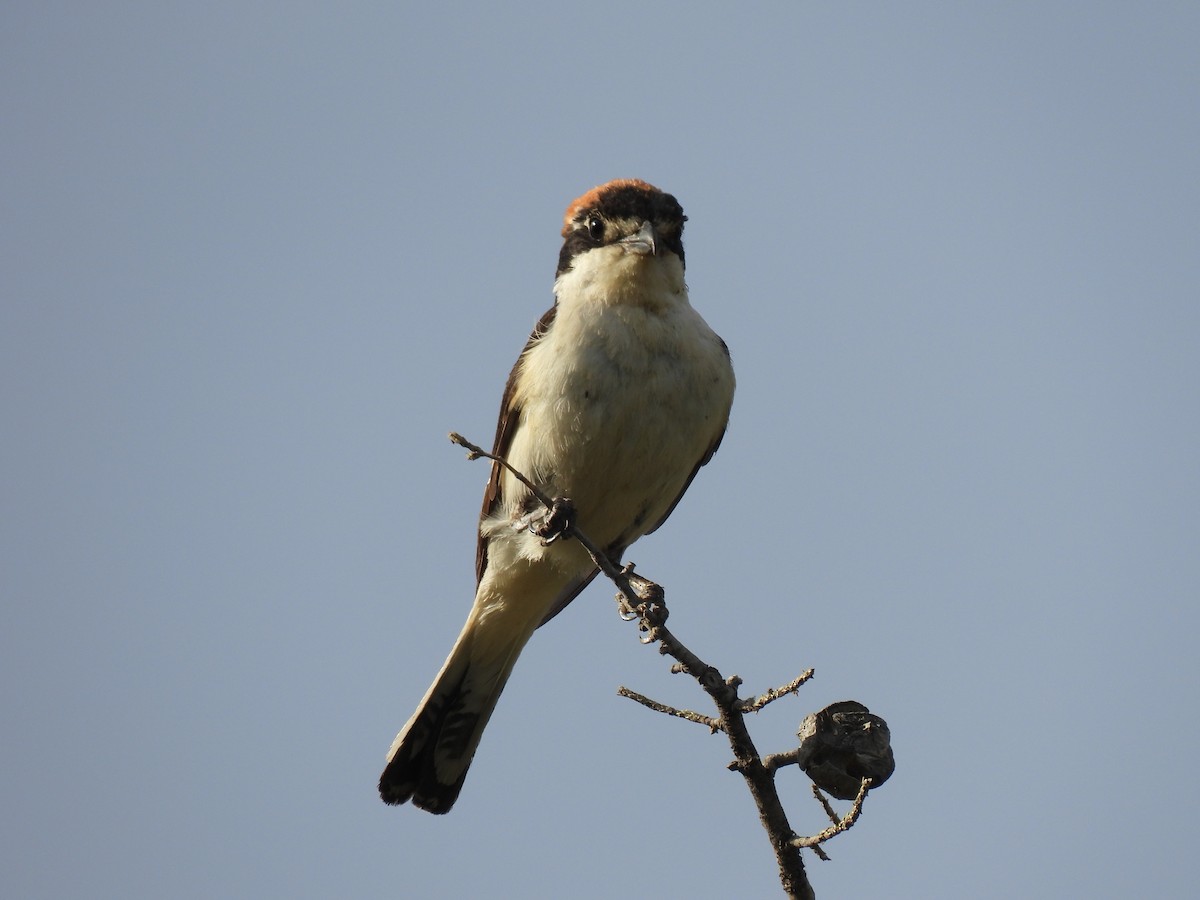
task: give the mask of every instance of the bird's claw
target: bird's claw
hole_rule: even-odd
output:
[[[552,502],[551,506],[540,520],[530,523],[529,528],[532,533],[540,538],[543,546],[548,546],[560,539],[569,539],[573,534],[576,518],[576,509],[574,503],[569,498],[561,497],[555,497]]]
[[[661,586],[640,575],[628,572],[627,577],[631,587],[637,595],[638,600],[644,603],[650,603],[661,605],[665,599],[665,591]]]
[[[621,618],[626,621],[642,619],[641,628],[646,634],[643,638],[643,642],[650,642],[650,630],[666,623],[668,611],[665,601],[665,592],[661,586],[639,575],[634,574],[631,565],[625,568],[624,573],[628,581],[633,597],[626,597],[624,593],[616,595]]]

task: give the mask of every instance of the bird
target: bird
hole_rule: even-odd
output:
[[[736,385],[728,347],[689,303],[682,236],[686,216],[675,197],[640,179],[618,179],[599,185],[571,202],[565,212],[552,306],[539,320],[505,383],[493,450],[551,497],[570,499],[577,527],[617,565],[630,544],[661,526],[723,441]],[[390,806],[406,803],[435,814],[446,814],[457,800],[482,734],[519,655],[533,633],[567,606],[597,575],[597,565],[575,539],[547,540],[541,526],[547,511],[527,487],[494,461],[483,498],[476,552],[476,596],[463,629],[424,698],[392,743],[378,786],[381,799]]]

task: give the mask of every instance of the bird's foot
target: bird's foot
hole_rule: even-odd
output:
[[[560,539],[568,539],[572,536],[575,526],[577,511],[573,502],[569,498],[557,497],[552,500],[551,506],[540,520],[530,523],[529,527],[531,532],[540,538],[543,546],[548,546]]]
[[[665,602],[665,591],[661,586],[642,576],[634,573],[632,564],[625,566],[623,572],[634,595],[628,598],[622,593],[617,595],[620,615],[626,620],[641,619],[645,630],[665,624],[669,612]]]
[[[626,574],[631,587],[637,595],[637,599],[641,602],[663,605],[665,598],[665,591],[661,586],[644,577],[629,570]]]

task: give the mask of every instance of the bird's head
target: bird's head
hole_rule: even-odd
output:
[[[684,253],[682,235],[686,218],[680,205],[674,197],[643,181],[632,179],[620,179],[595,187],[572,202],[566,210],[562,234],[564,239],[556,276],[561,281],[566,278],[591,284],[600,281],[617,290],[623,287],[655,290],[660,287],[676,292],[683,290]]]

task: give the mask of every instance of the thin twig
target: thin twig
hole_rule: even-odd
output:
[[[522,473],[510,464],[506,459],[483,450],[482,448],[474,444],[457,432],[450,432],[448,436],[450,441],[468,450],[468,459],[473,460],[481,457],[489,459],[497,463],[506,469],[532,492],[536,498],[549,510],[553,505],[553,501]]]
[[[522,473],[515,468],[503,457],[485,451],[456,432],[450,432],[449,439],[454,443],[468,450],[468,459],[487,458],[504,467],[528,488],[542,505],[549,511],[554,507],[554,501],[538,488]],[[570,534],[581,544],[604,574],[616,583],[623,593],[628,589],[627,596],[636,597],[624,572],[613,563],[610,558],[579,529],[575,527]]]
[[[824,793],[815,783],[811,787],[813,795],[821,804],[827,816],[834,825],[840,824],[841,819],[833,808],[830,802]]]
[[[810,668],[789,683],[778,688],[773,688],[758,697],[741,701],[741,708],[743,712],[757,712],[773,701],[790,694],[795,694],[802,685],[814,677],[815,670]]]
[[[762,762],[765,768],[772,773],[787,765],[794,765],[799,764],[800,748],[795,748],[788,751],[769,755],[763,758]]]
[[[663,704],[622,686],[618,688],[618,695],[631,699],[654,711],[704,725],[709,728],[712,734],[722,729],[719,720],[691,710],[683,710]]]
[[[834,824],[813,837],[796,837],[791,842],[792,846],[800,848],[814,848],[835,836],[846,831],[856,823],[862,811],[864,801],[872,782],[871,778],[863,778],[860,789],[849,812],[843,817],[839,819],[833,812],[827,801],[814,785],[814,791],[834,820]]]

